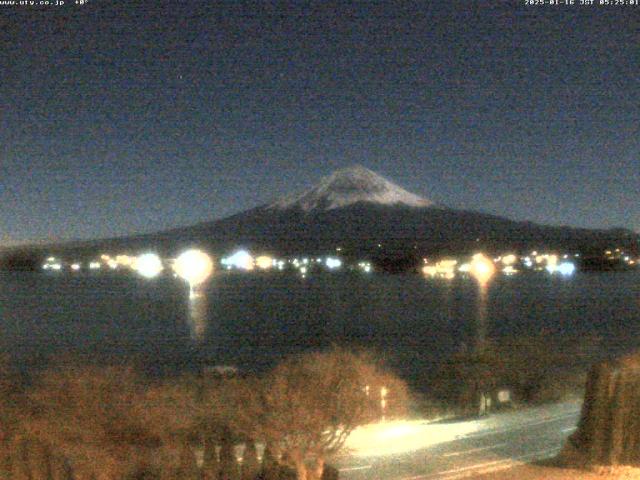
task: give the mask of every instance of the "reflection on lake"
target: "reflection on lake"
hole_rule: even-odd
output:
[[[486,345],[487,340],[488,320],[488,282],[478,282],[478,294],[476,318],[477,329],[475,333],[475,351],[479,353],[483,351]]]
[[[192,292],[190,288],[189,303],[189,312],[188,321],[191,333],[191,337],[194,342],[200,343],[204,341],[208,322],[207,299],[207,295],[203,293]]]
[[[602,352],[614,352],[638,346],[640,342],[640,273],[578,274],[569,279],[540,275],[495,276],[482,293],[474,279],[428,280],[418,275],[375,275],[337,274],[312,275],[305,279],[291,274],[217,274],[193,303],[189,299],[183,282],[168,277],[152,280],[131,277],[4,274],[0,276],[0,348],[28,367],[39,365],[48,355],[70,352],[94,358],[111,357],[139,359],[156,370],[169,371],[221,364],[262,369],[289,353],[337,344],[373,347],[409,377],[422,377],[464,345],[472,347],[484,336],[512,336],[533,335],[543,330],[556,337],[595,335],[602,337]]]

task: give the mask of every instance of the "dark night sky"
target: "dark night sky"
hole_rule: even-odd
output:
[[[42,8],[0,6],[0,243],[111,236],[160,229],[224,216],[309,186],[334,169],[359,163],[387,177],[411,191],[453,207],[477,209],[518,219],[591,227],[622,226],[640,231],[640,7],[524,7],[524,1],[319,2],[138,2],[90,0],[87,5]]]

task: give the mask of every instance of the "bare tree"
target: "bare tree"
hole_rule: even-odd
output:
[[[156,455],[161,459],[154,462],[156,469],[160,471],[160,477],[168,479],[178,478],[186,480],[193,479],[199,479],[201,475],[197,466],[194,445],[201,443],[202,415],[203,410],[200,395],[201,386],[198,380],[187,375],[177,379],[170,379],[148,386],[140,396],[136,406],[136,414],[144,424],[152,436],[159,439],[159,449]]]
[[[143,382],[132,368],[83,366],[68,363],[41,373],[17,408],[22,414],[15,417],[13,428],[8,409],[0,408],[0,449],[11,452],[11,461],[2,463],[6,475],[0,469],[0,478],[25,479],[66,479],[82,480],[202,478],[251,479],[258,473],[255,442],[267,444],[279,466],[272,471],[288,476],[293,472],[301,480],[315,480],[321,477],[326,459],[341,449],[350,433],[359,425],[385,416],[392,417],[406,405],[407,390],[403,382],[383,371],[367,357],[339,350],[326,353],[313,353],[287,359],[263,378],[204,379],[185,376],[153,383]],[[234,453],[234,446],[245,443],[245,468],[240,471]],[[204,469],[197,468],[195,447],[204,447]],[[0,387],[0,407],[8,394]]]
[[[255,480],[258,475],[260,470],[259,465],[257,454],[256,446],[254,442],[250,440],[246,442],[246,446],[243,457],[242,468],[242,474],[241,476],[242,480]]]
[[[221,478],[236,478],[239,473],[237,461],[233,452],[233,446],[237,444],[252,444],[260,431],[259,421],[263,407],[260,403],[259,390],[261,383],[256,379],[247,377],[243,378],[204,379],[202,387],[201,399],[202,431],[205,438],[205,457],[213,460],[217,460],[214,449],[216,444],[220,446],[219,470]],[[258,470],[253,465],[251,457],[248,463],[244,463],[247,471]],[[255,457],[255,444],[252,451]],[[247,447],[250,457],[251,448]],[[243,472],[243,477],[248,474]],[[213,466],[206,469],[211,470]]]
[[[327,353],[311,353],[291,358],[278,365],[264,380],[262,391],[263,410],[259,419],[260,435],[268,444],[279,450],[282,462],[296,471],[298,480],[315,480],[321,478],[326,459],[340,450],[351,433],[356,427],[380,418],[383,414],[390,417],[405,410],[407,396],[407,389],[403,382],[392,375],[382,371],[367,357],[335,349]]]
[[[223,436],[221,444],[220,455],[220,463],[219,480],[239,480],[240,477],[239,472],[238,463],[235,455],[233,438],[229,431],[229,433]]]
[[[132,471],[140,460],[145,449],[157,447],[159,441],[148,430],[134,407],[140,402],[142,390],[137,374],[128,368],[118,368],[76,367],[68,365],[63,368],[50,369],[41,375],[29,397],[30,403],[22,424],[25,437],[32,441],[45,445],[49,451],[68,459],[76,480],[124,478]]]

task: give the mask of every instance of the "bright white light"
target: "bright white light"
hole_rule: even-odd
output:
[[[505,266],[502,271],[505,275],[513,275],[517,273],[519,271],[512,266],[513,265],[507,265],[509,266]]]
[[[231,266],[243,270],[252,270],[254,267],[254,259],[247,251],[243,250],[239,250],[230,256],[222,260],[223,265]]]
[[[422,270],[423,274],[425,274],[425,276],[435,277],[437,273],[437,269],[435,266],[425,265]]]
[[[132,263],[132,268],[145,278],[154,278],[164,269],[161,259],[155,253],[148,253],[138,256]]]
[[[383,455],[397,455],[414,451],[453,441],[458,438],[463,437],[479,432],[484,428],[491,427],[496,428],[495,424],[488,424],[492,419],[452,423],[428,423],[423,420],[403,421],[390,421],[382,423],[370,424],[357,428],[347,440],[346,445],[352,455],[359,457],[377,457]]]
[[[514,254],[509,254],[502,257],[502,262],[505,266],[509,266],[514,264],[517,260],[517,256]]]
[[[455,278],[455,271],[458,260],[446,259],[440,261],[435,264],[436,269],[436,273],[441,277],[447,279],[451,279]]]
[[[325,262],[326,266],[330,269],[336,269],[341,267],[342,266],[342,262],[340,259],[329,257],[328,256]]]
[[[75,263],[71,265],[71,269],[74,271],[79,271],[81,267],[81,265],[77,263]]]
[[[136,269],[133,267],[134,261],[135,263],[136,258],[128,255],[117,255],[115,259],[115,260],[118,264],[119,265],[126,267],[130,267]]]
[[[573,275],[575,272],[576,268],[574,264],[570,262],[564,262],[559,264],[556,268],[557,271],[561,274],[567,276]]]
[[[372,269],[371,264],[368,262],[363,262],[365,261],[358,263],[359,268],[363,270],[366,273],[370,273]]]
[[[92,270],[96,270],[101,268],[101,266],[100,262],[90,262],[89,265],[89,269]]]
[[[484,254],[478,253],[480,254],[475,254],[472,258],[470,272],[476,279],[480,284],[484,284],[488,282],[495,273],[495,267],[491,261]]]
[[[189,250],[181,254],[175,261],[173,268],[176,274],[188,282],[193,287],[202,283],[210,276],[213,271],[213,263],[209,255],[199,250]]]
[[[257,257],[255,263],[257,267],[263,270],[266,270],[271,268],[274,264],[274,260],[269,256],[264,255]]]

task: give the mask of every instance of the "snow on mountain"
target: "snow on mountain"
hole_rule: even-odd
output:
[[[388,205],[402,205],[414,207],[425,207],[434,206],[433,202],[409,192],[372,171],[361,166],[355,166],[339,170],[330,175],[325,177],[314,187],[304,192],[289,196],[270,204],[267,208],[276,209],[294,209],[298,208],[304,211],[337,209],[360,202]]]

